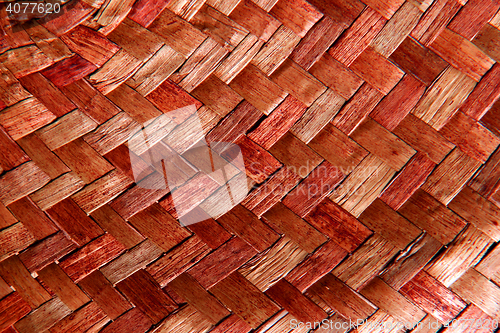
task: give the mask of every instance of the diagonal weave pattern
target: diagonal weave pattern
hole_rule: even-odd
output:
[[[454,319],[478,319],[480,328],[444,328],[444,332],[494,332],[490,320],[500,320],[500,122],[500,15],[498,0],[247,0],[76,0],[64,6],[62,14],[13,26],[2,7],[0,50],[0,332],[52,332],[156,332],[308,332],[307,327],[291,328],[291,321],[316,322],[327,319],[340,324],[363,320],[352,332],[405,332],[404,328],[383,328],[384,323],[423,323],[411,332],[436,332]],[[161,114],[195,104],[208,140],[238,143],[242,150],[252,191],[241,203],[222,216],[181,228],[168,190],[147,190],[135,184],[130,162],[140,165],[141,156],[128,155],[127,138],[143,124]],[[209,192],[217,189],[216,180],[196,176],[197,171],[182,176]],[[185,190],[190,199],[202,203],[207,196],[196,186]],[[156,182],[158,173],[144,164],[143,181]],[[348,329],[319,329],[314,332],[344,332]],[[183,153],[190,147],[164,147]]]

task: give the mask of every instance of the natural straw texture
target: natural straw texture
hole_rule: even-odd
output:
[[[75,0],[63,6],[63,14],[14,25],[2,7],[0,49],[0,331],[28,333],[51,332],[158,332],[307,332],[307,327],[292,328],[298,322],[363,323],[351,332],[405,332],[400,328],[384,328],[383,323],[423,323],[411,332],[435,332],[454,319],[475,319],[481,328],[445,328],[444,332],[493,332],[489,320],[500,319],[500,124],[500,18],[498,0],[129,0]],[[182,228],[168,189],[149,190],[136,185],[130,162],[143,166],[142,178],[154,184],[157,173],[129,151],[127,141],[130,134],[155,117],[195,104],[207,141],[235,142],[241,148],[252,192],[227,214]],[[189,202],[202,203],[220,184],[192,170],[189,188],[179,185]],[[182,153],[190,147],[179,141],[190,125],[181,120],[165,148]],[[315,332],[345,332],[321,328]]]

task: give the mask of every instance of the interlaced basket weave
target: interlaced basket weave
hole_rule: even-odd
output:
[[[61,12],[23,20],[8,15],[6,2],[0,9],[0,332],[19,333],[100,332],[106,333],[265,332],[496,332],[500,312],[500,100],[500,0],[73,0],[62,5]],[[231,195],[231,207],[223,211],[221,192],[230,186],[222,178],[203,172],[195,163],[204,162],[191,152],[197,142],[224,142],[236,149],[219,146],[217,159],[245,178],[238,188],[242,201]],[[149,147],[131,143],[130,137],[164,115],[171,132],[160,146],[172,156],[156,166],[148,163]],[[221,214],[196,215],[197,223],[183,224],[182,216],[217,208]],[[164,187],[167,165],[185,166]],[[245,165],[233,164],[239,150]]]

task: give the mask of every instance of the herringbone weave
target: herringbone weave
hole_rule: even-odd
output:
[[[217,332],[494,332],[500,313],[500,106],[500,1],[492,0],[73,0],[63,5],[61,13],[21,22],[9,19],[5,4],[1,8],[0,75],[0,332],[91,332],[116,333]],[[189,150],[204,136],[208,142],[229,141],[240,147],[249,188],[246,198],[227,212],[191,225],[180,225],[178,208],[215,207],[220,203],[218,178],[198,171]],[[189,132],[195,122],[189,114],[173,117],[171,135],[161,148],[178,154],[172,163],[184,165],[176,186],[178,198],[169,189],[143,186],[161,183],[161,170],[146,163],[148,151],[130,152],[129,136],[159,116],[194,104],[203,129],[201,136]]]

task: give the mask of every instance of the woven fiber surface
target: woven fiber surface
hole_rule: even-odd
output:
[[[163,333],[172,332],[405,332],[408,325],[411,332],[494,332],[500,313],[500,106],[500,3],[496,0],[74,0],[63,5],[61,14],[19,22],[8,19],[5,4],[1,10],[0,61],[0,332],[38,333],[43,332]],[[205,161],[194,149],[204,142],[231,142]],[[162,150],[153,153],[147,145],[128,139],[142,128]],[[224,173],[205,173],[197,164],[223,163]],[[157,138],[152,128],[168,128],[169,138]],[[156,153],[171,156],[160,163],[147,163]],[[181,223],[184,217],[197,217],[196,223]]]

